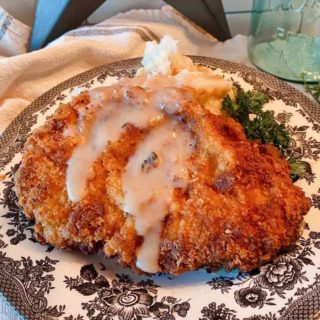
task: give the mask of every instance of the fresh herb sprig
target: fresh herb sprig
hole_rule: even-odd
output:
[[[307,166],[308,164],[306,162],[291,158],[288,159],[288,160],[290,167],[290,174],[291,178],[294,182],[298,180],[300,177],[304,176],[307,172]]]
[[[248,139],[261,141],[261,143],[267,143],[272,144],[278,148],[283,155],[285,155],[285,150],[289,147],[290,138],[289,134],[286,130],[284,125],[276,122],[273,111],[263,110],[263,105],[269,101],[268,95],[262,92],[256,91],[249,91],[245,92],[242,88],[234,88],[235,99],[231,99],[231,96],[226,96],[223,101],[223,110],[240,123],[244,127],[245,133]],[[306,173],[305,163],[295,159],[288,159],[291,169],[290,174],[292,179],[295,181],[300,177]]]
[[[309,84],[306,82],[304,82],[304,85],[306,92],[310,93],[319,104],[320,104],[320,81],[317,83],[313,84]]]
[[[232,117],[243,125],[247,138],[253,140],[259,140],[263,143],[269,143],[274,145],[279,148],[282,153],[288,146],[290,141],[290,137],[283,124],[279,124],[275,120],[273,111],[265,111],[262,109],[264,104],[269,101],[269,97],[264,92],[252,91],[245,92],[244,90],[235,88],[235,102],[228,96],[225,97],[223,103],[223,109]]]
[[[306,73],[302,73],[301,76],[302,81],[303,79],[305,89],[307,93],[311,94],[318,103],[320,104],[320,81],[317,83],[311,84],[307,82],[307,75]]]

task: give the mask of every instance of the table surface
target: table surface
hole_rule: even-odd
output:
[[[220,58],[237,62],[251,66],[253,66],[248,57],[247,52],[247,37],[242,35],[237,35],[237,36],[225,42],[215,44],[212,51],[212,57]],[[7,302],[1,295],[0,297],[0,320],[24,320]],[[292,83],[288,83],[300,91],[305,93],[304,87],[302,84]]]

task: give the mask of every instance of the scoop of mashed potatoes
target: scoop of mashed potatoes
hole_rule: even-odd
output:
[[[139,83],[142,87],[152,89],[164,87],[191,88],[200,103],[201,103],[212,113],[217,114],[221,114],[222,99],[228,94],[232,95],[232,83],[219,75],[209,68],[205,66],[195,65],[191,59],[178,51],[178,42],[170,36],[166,35],[161,40],[159,44],[155,41],[147,42],[142,61],[143,67],[138,70],[137,75],[134,79],[135,84]]]

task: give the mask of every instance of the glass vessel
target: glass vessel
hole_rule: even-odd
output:
[[[287,80],[301,82],[305,81],[310,82],[320,81],[320,0],[254,0],[251,18],[249,41],[248,42],[248,51],[250,59],[256,66],[265,71]]]

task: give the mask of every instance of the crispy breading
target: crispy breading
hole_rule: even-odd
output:
[[[237,268],[243,271],[249,271],[274,258],[279,252],[293,243],[298,239],[303,216],[308,212],[310,205],[302,190],[290,180],[288,163],[273,146],[247,140],[240,124],[226,116],[212,114],[192,98],[185,101],[182,111],[177,113],[185,130],[190,130],[196,142],[196,147],[186,166],[191,178],[186,189],[175,189],[168,213],[162,226],[159,261],[159,271],[174,274],[206,267],[215,270],[223,267],[229,270]],[[123,212],[123,194],[121,184],[121,177],[128,160],[143,139],[144,131],[130,124],[126,125],[119,140],[108,145],[101,155],[94,163],[86,194],[80,202],[74,203],[68,200],[66,185],[67,162],[75,148],[81,142],[81,134],[65,134],[79,123],[80,112],[90,101],[89,94],[83,93],[68,104],[61,105],[52,117],[41,127],[35,130],[26,143],[21,165],[15,179],[19,202],[27,218],[35,220],[35,232],[39,240],[63,248],[78,248],[85,251],[101,251],[108,257],[117,257],[121,264],[139,271],[135,265],[137,248],[142,244],[144,238],[136,234],[134,217]],[[146,92],[140,88],[126,88],[114,86],[113,90],[119,92],[117,99],[128,99],[128,92],[138,90],[139,94],[151,96],[153,92]],[[94,108],[86,115],[90,124],[94,116]],[[184,89],[175,89],[189,97],[193,94]]]

